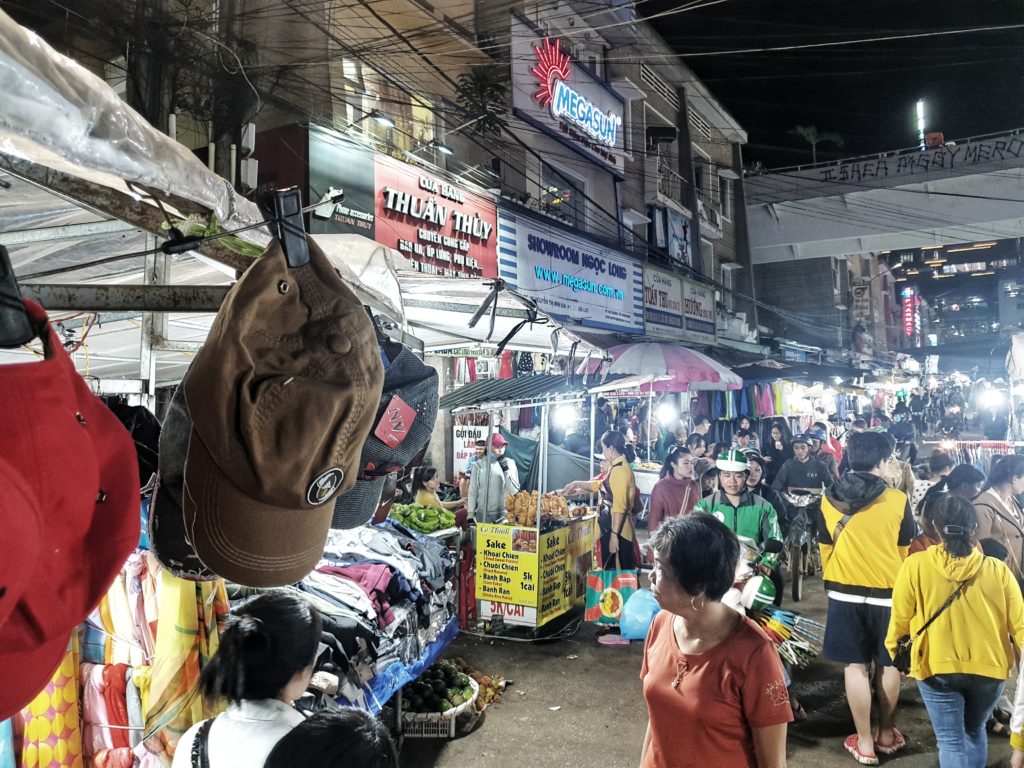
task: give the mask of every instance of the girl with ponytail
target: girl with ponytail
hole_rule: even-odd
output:
[[[1015,650],[1024,644],[1024,604],[1019,586],[1007,565],[993,557],[986,557],[978,549],[979,517],[970,501],[949,493],[939,495],[926,512],[941,543],[907,557],[895,581],[886,647],[893,659],[900,641],[911,643],[909,676],[915,679],[934,728],[941,765],[987,766],[986,723],[1016,662]]]
[[[315,656],[322,632],[319,613],[299,594],[284,590],[264,592],[233,610],[221,628],[218,651],[200,675],[200,690],[208,702],[227,702],[228,709],[216,718],[197,723],[182,736],[175,751],[172,768],[190,768],[201,764],[213,768],[228,768],[232,766],[262,766],[278,740],[304,720],[303,715],[293,708],[292,702],[304,693],[312,675]]]

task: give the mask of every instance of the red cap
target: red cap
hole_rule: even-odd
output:
[[[4,624],[25,590],[31,588],[31,576],[40,556],[42,517],[35,497],[18,471],[4,459],[0,457],[0,488],[4,489],[0,495],[0,551],[4,555],[0,559],[0,627]]]
[[[499,433],[494,433],[491,437],[491,446],[494,448],[506,447],[508,445],[508,441]]]
[[[92,392],[75,370],[41,307],[26,299],[30,320],[45,349],[44,360],[0,367],[0,421],[4,426],[0,455],[20,476],[36,507],[45,514],[39,552],[28,572],[27,584],[0,629],[0,721],[26,705],[44,687],[63,658],[71,632],[99,602],[138,543],[140,523],[137,457],[131,437],[118,419]],[[3,505],[0,527],[8,525],[9,506]]]

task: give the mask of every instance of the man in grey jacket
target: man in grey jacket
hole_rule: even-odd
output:
[[[470,480],[468,503],[468,512],[470,517],[481,523],[491,523],[500,521],[506,514],[505,500],[507,495],[517,493],[520,488],[520,482],[515,461],[505,456],[507,442],[501,434],[496,433],[491,436],[491,451],[490,455],[476,462]]]

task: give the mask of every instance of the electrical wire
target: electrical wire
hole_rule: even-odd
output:
[[[82,268],[117,260],[130,258],[142,255],[147,255],[150,253],[159,252],[159,248],[154,250],[146,252],[140,252],[133,254],[128,254],[118,257],[111,257],[107,259],[100,260],[81,265],[76,265],[76,268]],[[224,233],[204,239],[213,239],[231,234],[233,234],[257,227],[262,226],[264,222]],[[713,3],[690,3],[689,6],[684,6],[673,11],[673,13],[678,13]],[[447,79],[450,84],[454,84],[454,81],[443,72],[439,70],[437,66],[428,61],[427,63],[434,70]],[[616,235],[618,234],[617,230],[619,225],[617,216],[613,217],[610,212],[602,211],[608,215],[609,219],[614,219],[614,230]],[[603,27],[599,26],[594,30],[599,32],[602,28],[607,29],[619,26],[623,26],[621,22],[616,22]],[[542,163],[545,159],[538,153],[524,144],[523,149],[533,152]],[[55,273],[58,271],[50,271],[46,273],[35,273],[29,277],[45,276],[47,274]],[[975,28],[971,30],[960,30],[960,32],[976,31],[994,29],[992,28]],[[296,8],[296,3],[287,3],[293,12]],[[372,4],[363,2],[362,5],[372,9]],[[730,292],[738,297],[743,295],[734,290]],[[835,41],[828,44],[841,45],[842,41]],[[811,44],[808,46],[800,46],[803,47],[815,47],[820,44]],[[609,224],[607,231],[613,231],[613,227]],[[946,31],[941,34],[952,34],[954,31]],[[315,4],[309,2],[308,7],[312,8]],[[728,53],[719,51],[715,54],[721,54]],[[513,138],[519,140],[519,137],[513,135]],[[409,101],[410,105],[416,103],[413,101]],[[766,305],[763,305],[767,309],[772,309]],[[902,39],[899,36],[892,39]],[[415,51],[414,46],[408,46]],[[236,58],[241,67],[241,61]],[[601,12],[597,10],[594,15]],[[260,95],[257,90],[257,97]],[[858,42],[868,42],[867,40]],[[572,155],[566,155],[567,158]],[[593,203],[593,201],[589,200],[587,201]],[[540,185],[543,186],[542,180]],[[549,155],[552,153],[545,153]]]

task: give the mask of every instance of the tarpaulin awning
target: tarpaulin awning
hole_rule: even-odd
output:
[[[834,383],[834,379],[850,380],[859,378],[869,374],[867,370],[842,366],[802,362],[787,362],[779,364],[767,365],[762,363],[747,365],[737,368],[746,383],[784,380],[799,383],[811,383],[815,382]]]
[[[570,378],[564,374],[543,374],[507,379],[486,379],[476,381],[442,397],[440,401],[440,407],[449,410],[455,410],[473,407],[480,408],[487,406],[498,407],[513,403],[529,403],[546,399],[564,397],[571,395],[583,396],[589,391],[581,377]],[[625,380],[633,377],[610,377],[601,384],[615,384],[618,378]]]

